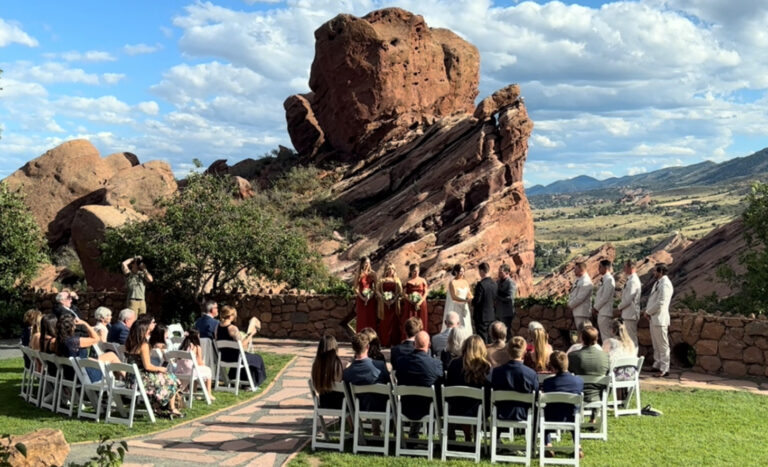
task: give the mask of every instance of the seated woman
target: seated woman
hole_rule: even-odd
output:
[[[153,365],[150,358],[150,347],[148,341],[150,334],[151,321],[143,320],[137,320],[131,327],[125,346],[126,364],[137,364],[142,382],[153,409],[157,414],[170,416],[171,420],[175,417],[183,417],[182,413],[177,410],[177,403],[179,388],[178,379],[164,367]],[[134,387],[136,383],[134,374],[128,374],[126,378],[127,387]]]
[[[79,357],[81,353],[81,349],[86,349],[97,344],[100,340],[96,332],[90,325],[71,314],[62,314],[56,325],[57,332],[56,341],[56,355],[66,357]],[[98,357],[98,360],[107,363],[115,363],[119,362],[119,358],[113,353],[105,353]],[[98,370],[87,368],[86,370],[91,381],[99,381],[104,377]],[[64,378],[70,379],[74,378],[73,369],[64,366]],[[89,337],[81,337],[75,333],[78,326],[87,330]]]
[[[540,323],[534,321],[529,324],[529,330],[532,336],[532,343],[529,347],[525,355],[524,360],[525,365],[533,369],[538,373],[553,373],[552,368],[549,363],[551,354],[553,350],[551,346],[548,342],[548,335],[546,331]]]
[[[39,340],[39,350],[41,353],[56,354],[56,343],[57,325],[58,319],[55,314],[51,313],[44,316],[41,322],[41,336]],[[49,364],[47,369],[50,375],[55,376],[58,369],[53,364]]]
[[[489,328],[489,332],[492,343],[487,346],[488,358],[493,368],[494,368],[504,365],[509,362],[510,358],[507,346],[507,327],[502,321],[494,321]]]
[[[372,328],[368,327],[360,331],[365,334],[369,337],[369,346],[368,357],[373,360],[377,360],[382,361],[386,363],[386,358],[381,350],[381,342],[376,331]]]
[[[461,325],[451,328],[448,337],[446,350],[442,351],[440,357],[444,368],[448,368],[450,362],[454,359],[460,358],[462,355],[462,347],[465,341],[470,335],[469,331]]]
[[[467,338],[462,345],[461,358],[456,358],[451,361],[447,369],[446,386],[468,386],[478,388],[487,388],[490,383],[488,377],[492,369],[483,339],[476,334]],[[450,415],[463,416],[476,416],[480,402],[474,399],[459,397],[448,399]],[[465,439],[471,439],[471,432],[468,427],[462,427],[465,434]]]
[[[163,355],[167,348],[168,333],[166,325],[156,325],[154,329],[150,333],[149,343],[150,349],[150,359],[152,364],[158,366],[162,366],[164,359]]]
[[[245,334],[241,339],[241,334],[238,328],[234,323],[237,317],[237,313],[236,309],[230,306],[225,306],[221,308],[219,317],[220,323],[215,334],[217,340],[240,341],[244,349],[247,347],[256,331],[255,329]],[[260,385],[266,378],[266,369],[262,358],[259,354],[245,352],[245,357],[252,377],[256,386]],[[238,350],[232,349],[222,349],[221,355],[224,362],[236,362],[239,357]],[[229,378],[235,378],[236,369],[230,369]],[[240,375],[242,380],[244,375]]]
[[[343,401],[343,394],[336,392],[332,392],[334,383],[342,381],[343,371],[343,365],[341,360],[338,355],[338,345],[335,337],[329,335],[325,335],[319,340],[315,359],[312,365],[311,372],[312,383],[319,396],[319,402],[320,408],[335,409],[340,409]]]
[[[190,329],[187,333],[179,348],[180,351],[189,351],[195,359],[197,364],[199,373],[205,382],[211,400],[216,400],[212,393],[211,382],[212,384],[212,370],[207,366],[204,363],[200,341],[200,332],[194,329]],[[178,375],[191,375],[193,369],[191,361],[186,360],[176,361],[174,369],[174,373]]]
[[[23,320],[25,325],[21,337],[21,345],[39,351],[40,328],[42,317],[42,313],[35,309],[30,309],[25,312]],[[28,368],[30,363],[26,355],[24,355],[24,362],[25,368]]]
[[[110,325],[112,318],[112,311],[106,307],[100,306],[94,311],[94,316],[96,323],[93,327],[99,337],[101,342],[107,342],[108,328]]]
[[[612,337],[606,340],[603,346],[603,350],[609,354],[610,361],[612,365],[618,359],[628,357],[637,357],[638,351],[630,337],[621,317],[612,321],[611,325]],[[625,381],[630,380],[634,377],[636,370],[634,367],[623,367],[621,368],[615,368],[614,372],[618,381]]]

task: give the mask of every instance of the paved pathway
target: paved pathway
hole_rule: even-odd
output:
[[[148,466],[198,466],[202,464],[228,466],[279,466],[306,444],[311,430],[311,415],[312,405],[307,385],[316,346],[315,342],[290,340],[256,339],[255,347],[276,353],[296,355],[296,359],[286,367],[282,376],[262,395],[254,400],[192,422],[158,433],[128,440],[129,450],[124,467]],[[768,395],[768,382],[742,381],[678,370],[672,372],[669,378],[653,378],[648,372],[642,378],[644,387],[679,386],[700,388],[745,390]],[[94,454],[95,444],[73,445],[69,460],[81,462]],[[341,356],[346,359],[351,357],[349,345],[342,345]]]

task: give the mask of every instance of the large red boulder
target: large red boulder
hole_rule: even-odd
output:
[[[105,186],[106,190],[105,200],[107,204],[120,208],[130,208],[145,215],[152,216],[160,213],[161,209],[155,205],[157,201],[173,195],[177,190],[178,186],[171,168],[166,162],[158,161],[153,161],[138,165],[119,172],[112,177]]]

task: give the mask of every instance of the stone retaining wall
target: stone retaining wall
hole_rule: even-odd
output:
[[[713,374],[722,374],[734,377],[768,377],[768,318],[764,316],[753,318],[737,316],[684,312],[673,312],[671,317],[670,336],[673,366],[691,366],[686,360],[688,349],[696,350],[693,370]],[[348,340],[349,335],[340,324],[354,309],[354,299],[316,295],[238,295],[220,299],[220,303],[230,304],[238,310],[238,320],[242,326],[253,315],[262,321],[261,335],[267,337],[307,339],[318,339],[324,334],[333,335],[341,340]],[[569,331],[573,329],[573,320],[563,307],[549,308],[536,304],[526,309],[519,309],[512,326],[514,332],[528,339],[527,324],[534,320],[541,322],[550,335],[550,341],[555,349],[566,349],[569,345]],[[115,316],[124,303],[123,295],[112,292],[82,294],[78,306],[89,317],[95,308],[102,305],[112,308]],[[429,322],[427,331],[433,334],[439,331],[444,305],[442,299],[428,302]],[[648,362],[652,361],[651,337],[646,318],[640,320],[638,335],[641,355],[645,355]],[[53,304],[53,295],[41,295],[34,299],[40,310],[49,311]],[[157,297],[149,296],[148,310],[158,315],[159,307]]]

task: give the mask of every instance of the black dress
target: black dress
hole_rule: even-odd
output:
[[[266,378],[266,371],[263,359],[260,355],[252,353],[245,352],[245,357],[251,373],[255,385],[260,385]],[[221,355],[222,361],[229,363],[238,361],[238,350],[234,349],[221,349]],[[219,326],[216,330],[216,340],[236,341],[229,335],[228,327]],[[229,376],[233,380],[236,376],[236,369],[230,369]],[[244,375],[241,374],[241,381]]]
[[[459,357],[453,359],[448,366],[447,373],[446,386],[466,386],[478,388],[482,388],[486,393],[490,382],[486,379],[480,384],[467,382],[463,370],[463,359]],[[480,405],[480,401],[471,398],[461,397],[446,398],[449,405],[449,410],[451,415],[462,416],[476,416],[478,406]]]

